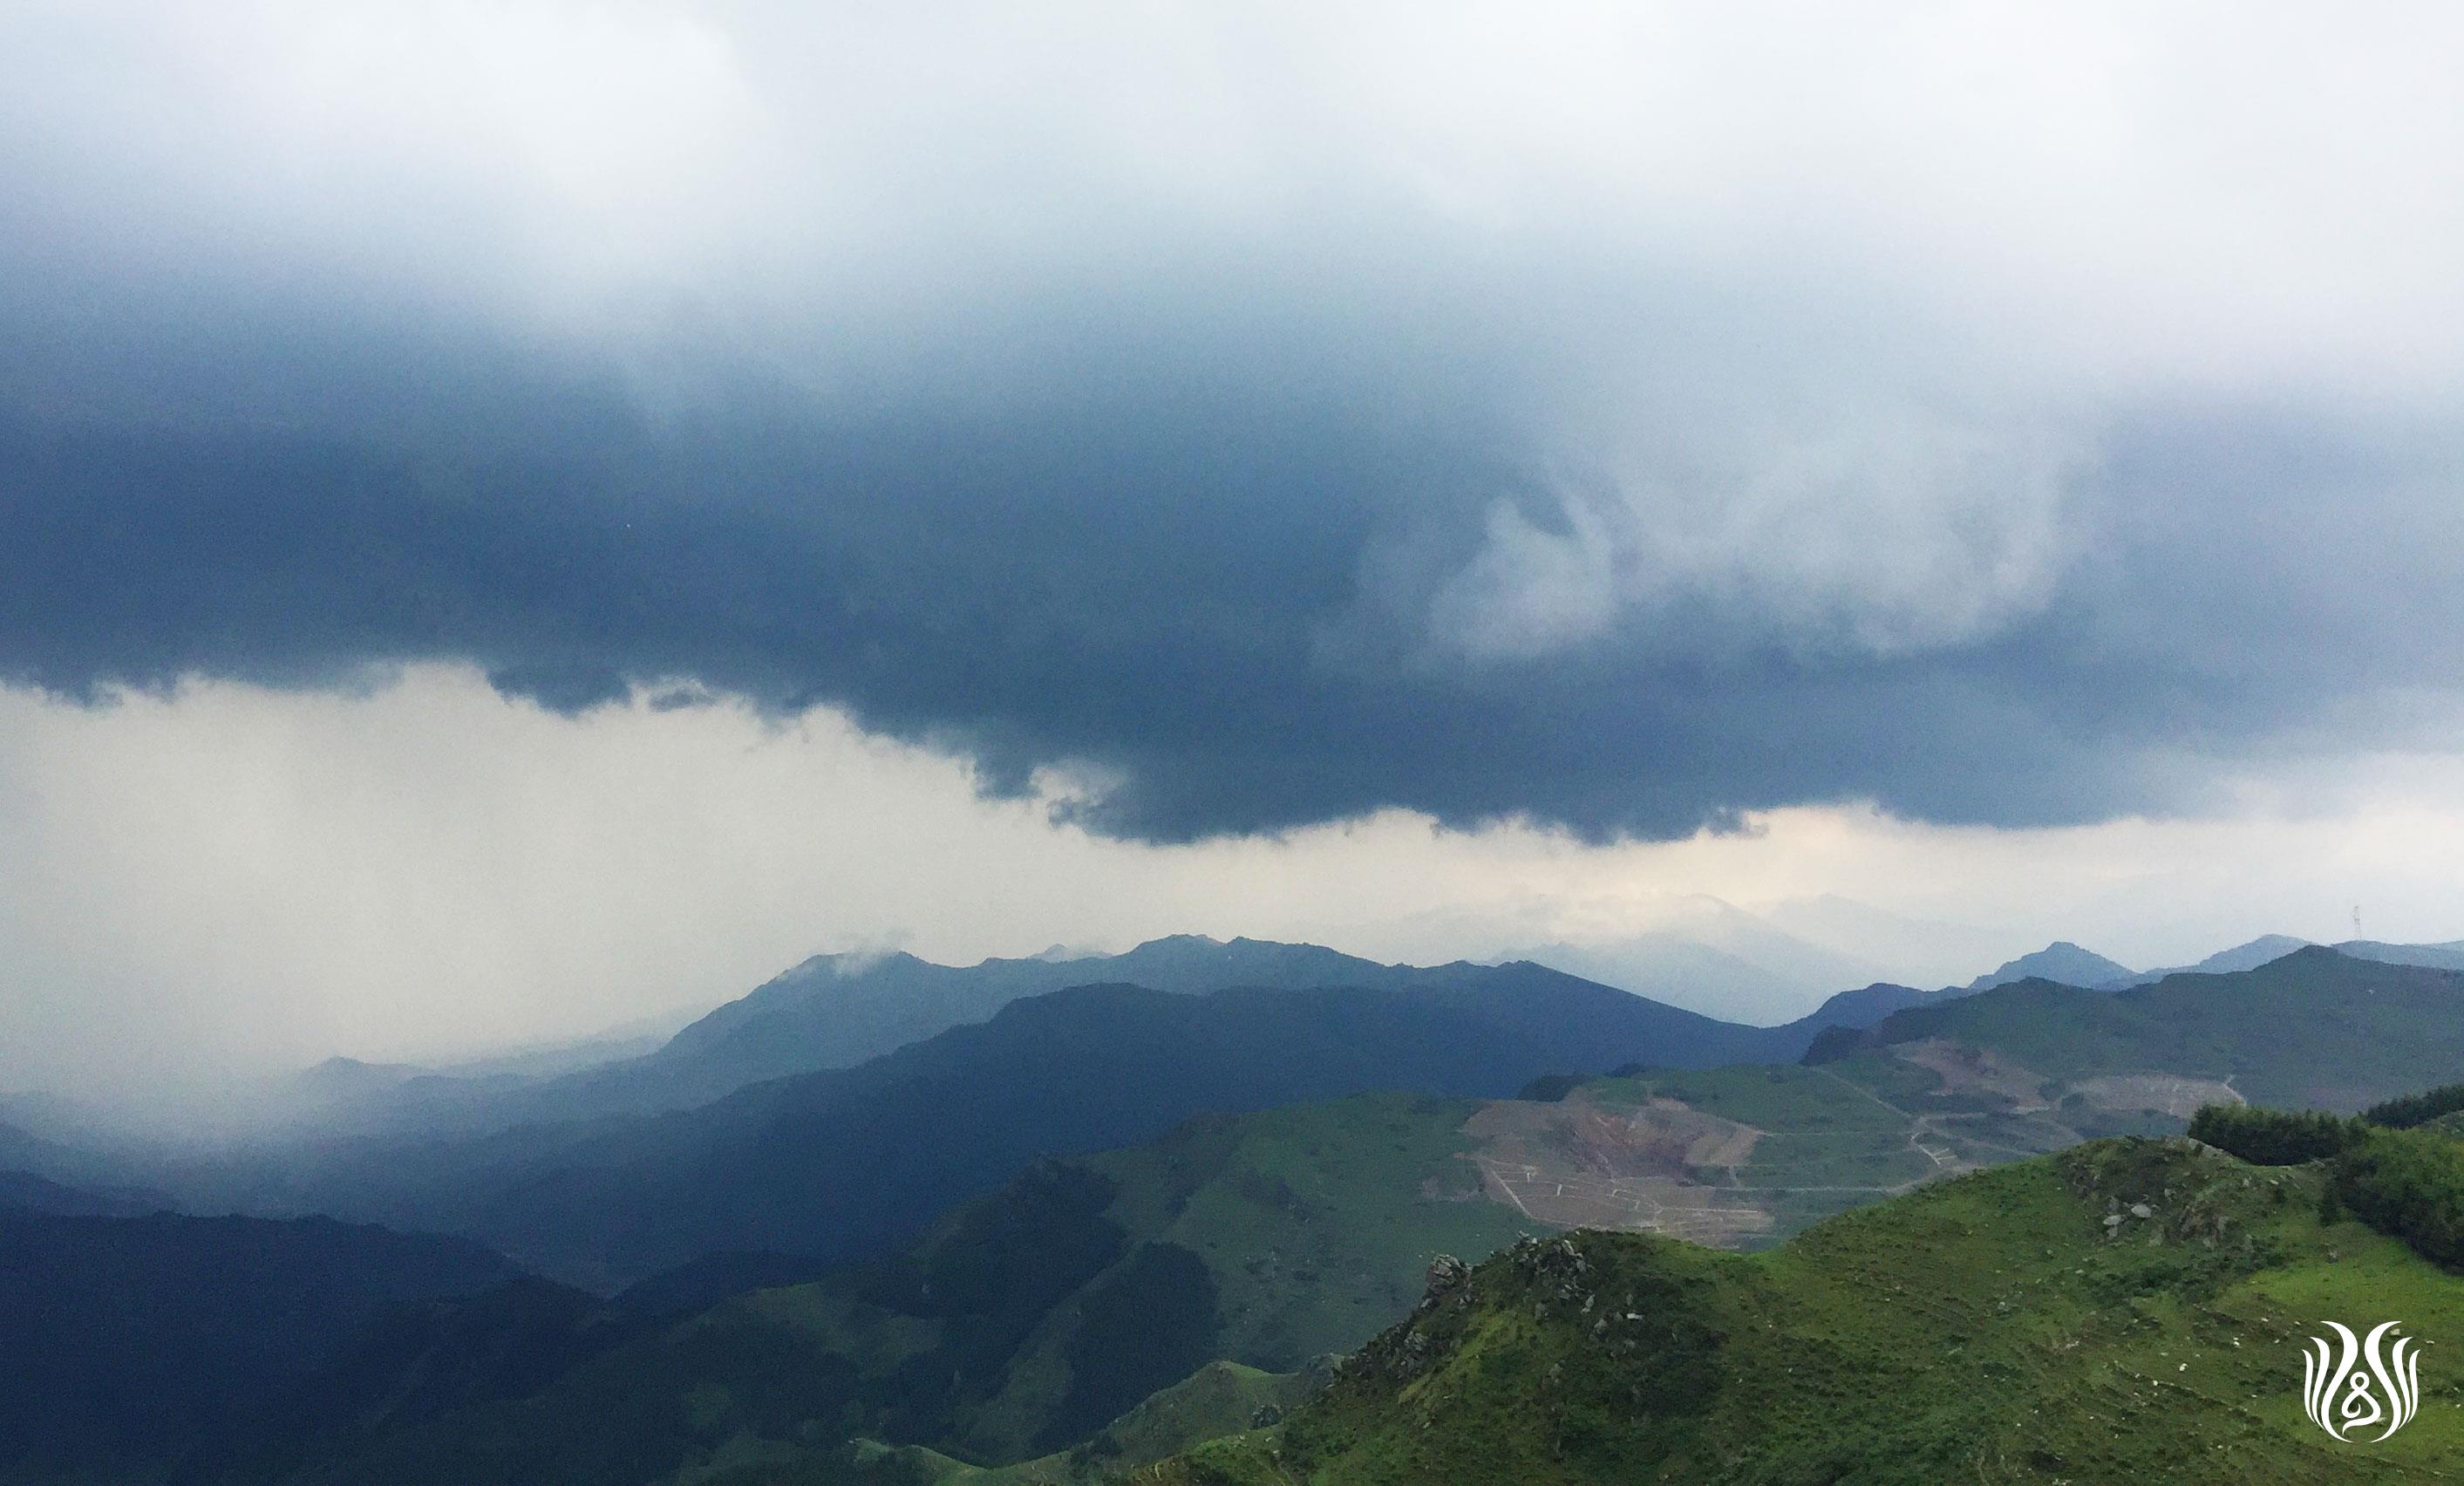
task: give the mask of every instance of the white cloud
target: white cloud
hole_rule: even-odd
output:
[[[1488,510],[1485,542],[1477,556],[1438,592],[1431,607],[1436,636],[1476,661],[1529,658],[1599,637],[1611,625],[1619,607],[1617,557],[1601,521],[1586,505],[1569,500],[1560,509],[1564,531],[1543,530],[1510,503],[1499,501]]]
[[[1491,506],[1479,551],[1439,586],[1429,604],[1433,638],[1477,661],[1529,658],[1600,639],[1630,613],[1639,620],[1620,642],[1648,648],[1663,642],[1655,619],[1677,617],[1669,632],[1696,644],[1706,627],[1735,648],[1774,648],[1815,656],[1892,656],[1974,644],[2042,610],[2079,546],[2092,515],[2074,483],[2093,464],[2081,440],[2012,414],[1998,426],[1913,407],[1862,404],[1818,415],[1798,412],[1739,436],[1736,416],[1710,429],[1639,421],[1586,460],[1589,477],[1567,476],[1552,528],[1539,525],[1507,501]]]
[[[933,281],[1049,286],[1106,273],[1185,275],[1214,242],[1336,287],[1395,296],[1433,253],[1512,280],[1551,264],[1623,264],[1630,293],[1675,268],[1741,284],[1788,277],[1991,327],[2017,352],[2076,354],[2103,378],[2390,380],[2459,370],[2452,245],[2464,226],[2463,104],[2446,74],[2464,18],[2439,5],[1823,5],[1273,6],[1218,12],[1077,3],[1031,8],[549,0],[476,3],[127,0],[118,4],[17,6],[0,27],[22,172],[79,178],[99,219],[184,233],[222,255],[359,255],[551,302],[679,285],[750,310],[790,302],[843,316],[888,293],[912,312]]]

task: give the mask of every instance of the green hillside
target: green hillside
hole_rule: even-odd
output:
[[[1158,1142],[1045,1164],[949,1219],[897,1257],[737,1298],[585,1362],[529,1401],[487,1404],[331,1458],[302,1480],[614,1482],[794,1478],[911,1479],[990,1466],[1082,1471],[1089,1457],[1071,1448],[1217,1359],[1280,1376],[1361,1344],[1412,1304],[1434,1254],[1486,1255],[1524,1235],[1579,1227],[1639,1230],[1732,1249],[1763,1249],[1817,1221],[1962,1171],[2076,1142],[2104,1126],[2180,1128],[2173,1115],[2065,1098],[2063,1110],[2014,1114],[2000,1064],[1912,1045],[1863,1053],[1836,1064],[1649,1072],[1576,1082],[1560,1099],[1441,1100],[1382,1094],[1189,1122]],[[847,1440],[891,1442],[847,1455]]]
[[[1280,1426],[1216,1441],[1133,1476],[1149,1486],[1559,1482],[2342,1482],[2464,1477],[2464,1281],[2354,1219],[2321,1219],[2326,1176],[2319,1167],[2260,1168],[2179,1140],[2112,1140],[1957,1179],[1822,1224],[1777,1250],[1741,1256],[1646,1235],[1589,1232],[1522,1243],[1450,1284],[1441,1274],[1410,1318],[1346,1362],[1329,1391]],[[2341,1444],[2311,1426],[2299,1407],[2301,1340],[2330,1320],[2369,1324],[2396,1319],[2424,1343],[2420,1415],[2386,1443]]]
[[[1410,1304],[1436,1253],[1486,1253],[1541,1226],[1484,1195],[1463,1127],[1480,1105],[1377,1095],[1189,1123],[1156,1143],[1039,1166],[992,1197],[964,1208],[898,1257],[844,1271],[823,1281],[750,1294],[583,1363],[534,1398],[462,1410],[300,1472],[302,1482],[698,1482],[734,1470],[838,1469],[841,1443],[856,1437],[929,1446],[967,1465],[1013,1464],[1067,1449],[1220,1358],[1280,1374],[1359,1344]]]
[[[1034,1461],[1085,1441],[1143,1400],[1219,1359],[1279,1375],[1359,1345],[1409,1307],[1436,1253],[1483,1257],[1524,1235],[1578,1227],[1639,1230],[1731,1249],[1762,1249],[1831,1215],[1974,1168],[2061,1147],[2112,1128],[2176,1130],[2215,1085],[2182,1080],[2090,1082],[2097,1100],[2014,1075],[1993,1056],[1914,1043],[1864,1051],[1834,1064],[1661,1071],[1578,1081],[1557,1099],[1444,1100],[1381,1094],[1189,1122],[1159,1142],[1045,1164],[950,1218],[899,1255],[808,1283],[748,1294],[582,1364],[531,1400],[486,1404],[331,1457],[303,1481],[628,1482],[725,1480],[735,1472],[857,1472],[864,1480]],[[891,1442],[857,1459],[840,1452],[854,1439]]]
[[[1992,1052],[2041,1078],[2073,1084],[2093,1078],[2162,1073],[2227,1082],[2236,1095],[2257,1104],[2352,1110],[2405,1092],[2450,1080],[2464,1064],[2464,971],[2360,960],[2314,945],[2238,974],[2176,974],[2153,985],[2107,994],[2031,980],[1897,1013],[1862,1032],[1829,1032],[1809,1058],[1836,1058],[1852,1050],[1892,1049],[1925,1040],[1944,1040]]]

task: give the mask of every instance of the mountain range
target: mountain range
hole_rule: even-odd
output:
[[[303,1076],[298,1102],[321,1132],[488,1131],[515,1126],[692,1109],[759,1082],[857,1065],[954,1028],[983,1022],[1012,1002],[1088,984],[1117,984],[1188,996],[1234,988],[1408,989],[1455,984],[1513,967],[1463,963],[1428,967],[1381,964],[1315,945],[1185,935],[1155,940],[1119,954],[982,961],[967,967],[937,965],[905,953],[816,956],[691,1023],[655,1049],[549,1077],[529,1077],[500,1070],[473,1076],[334,1059]],[[1662,1003],[1656,1060],[1681,1064],[1772,1055],[1848,1013],[1827,1006],[1776,1029],[1730,1023]],[[1784,984],[1755,967],[1688,941],[1667,940],[1649,986],[1629,975],[1617,987],[1637,992],[1672,984],[1683,998],[1716,1002],[1722,989],[1760,976],[1772,987]],[[1778,993],[1791,1005],[1810,999],[1803,982],[1788,982]],[[1594,962],[1568,950],[1558,970]],[[1609,967],[1634,970],[1631,959]],[[1548,963],[1548,950],[1526,958]]]
[[[853,1066],[952,1028],[980,1022],[1021,998],[1089,984],[1130,984],[1180,994],[1260,987],[1405,988],[1445,982],[1481,967],[1464,963],[1429,967],[1381,964],[1315,945],[1182,935],[1149,942],[1122,954],[1067,954],[943,966],[904,953],[816,956],[649,1046],[638,1031],[442,1070],[331,1059],[295,1079],[286,1103],[296,1129],[323,1136],[488,1131],[692,1109],[766,1080]],[[1793,1007],[1814,999],[1814,987],[1857,985],[1861,963],[1773,929],[1761,918],[1705,898],[1683,927],[1604,943],[1540,945],[1517,957],[1668,1006]],[[1700,1017],[1699,1034],[1680,1035],[1656,1061],[1692,1064],[1698,1043],[1713,1061],[1779,1056],[1803,1032],[1917,1003],[1915,989],[1881,983],[1827,996],[1815,1011],[1771,1028]],[[2150,984],[2176,970],[2139,971],[2060,941],[1941,994],[2037,978],[2098,989]],[[2356,957],[2431,965],[2464,965],[2464,946],[2354,943],[2341,947]],[[2270,935],[2182,968],[2197,973],[2254,967],[2307,943]],[[1855,917],[1861,906],[1837,899],[1799,905],[1816,920]]]
[[[20,1476],[210,1482],[568,1481],[583,1486],[787,1480],[1079,1480],[1155,1460],[1297,1404],[1326,1376],[1315,1358],[1358,1347],[1408,1309],[1440,1252],[1477,1259],[1524,1236],[1576,1229],[1784,1255],[1874,1204],[1897,1212],[1951,1178],[2116,1137],[2178,1133],[2203,1102],[2354,1108],[2453,1078],[2464,1062],[2464,972],[2418,964],[2449,947],[2299,948],[2246,968],[2098,989],[2029,978],[1974,991],[1870,985],[1785,1028],[1727,1024],[1532,964],[1382,966],[1306,946],[1160,941],[1148,973],[1198,987],[1231,966],[1288,983],[1199,990],[1103,984],[1040,991],[860,1063],[752,1082],[703,1105],[473,1130],[394,1131],[115,1171],[113,1191],[56,1171],[0,1176],[20,1288],[5,1341],[83,1359],[28,1396],[72,1424],[33,1433]],[[879,964],[775,987],[688,1038],[673,1057],[714,1060],[764,1027],[825,1029],[813,1010],[850,980],[928,972]],[[268,1217],[135,1216],[158,1192],[189,1209],[240,1208]],[[166,1381],[134,1339],[177,1320]],[[335,1068],[331,1079],[399,1084],[398,1071]],[[1202,1450],[1158,1469],[1237,1471]],[[61,1162],[48,1139],[22,1136],[11,1149]],[[1336,1432],[1367,1441],[1383,1428],[1364,1413]],[[124,1308],[157,1280],[179,1294]]]
[[[64,1244],[91,1256],[95,1275],[136,1265],[224,1309],[187,1333],[241,1363],[187,1362],[177,1414],[73,1413],[100,1441],[184,1440],[173,1463],[192,1481],[634,1481],[937,1478],[983,1467],[1085,1478],[1107,1459],[1087,1442],[1153,1458],[1296,1398],[1318,1355],[1354,1348],[1413,1301],[1418,1275],[1441,1251],[1478,1257],[1525,1235],[1580,1227],[1757,1251],[1984,1167],[2116,1134],[2178,1131],[2200,1102],[2249,1098],[2347,1108],[2439,1080],[2464,1060],[2464,974],[2310,947],[2250,969],[2103,991],[2029,979],[1972,993],[1876,986],[1834,999],[1831,1022],[1771,1030],[1727,1025],[1533,965],[1384,967],[1388,987],[1289,986],[1193,992],[1102,985],[1039,993],[854,1067],[773,1078],[697,1108],[463,1135],[357,1139],[250,1174],[296,1206],[464,1235],[441,1241],[331,1222],[15,1214],[13,1224],[138,1225],[148,1243],[54,1236],[48,1258],[22,1263],[63,1327],[106,1303],[101,1280],[58,1280]],[[285,1334],[286,1365],[231,1329],[241,1309],[278,1328],[283,1311],[245,1277],[212,1288],[217,1224],[287,1255],[328,1328]],[[123,1411],[155,1386],[103,1324],[93,1369],[124,1381],[93,1396]],[[110,1212],[123,1200],[28,1177],[0,1187],[0,1200]],[[612,1299],[519,1273],[472,1239],[601,1290],[642,1280]],[[1337,958],[1292,954],[1289,975],[1367,973]],[[368,1269],[368,1292],[331,1290],[354,1266]]]
[[[1229,1401],[1285,1408],[1320,1354],[1356,1348],[1414,1305],[1421,1273],[1442,1253],[1477,1259],[1524,1236],[1576,1229],[1727,1250],[1797,1252],[1793,1234],[1828,1234],[1854,1209],[1904,1202],[1950,1178],[2106,1137],[2180,1131],[2197,1105],[2365,1066],[2399,1026],[2417,1030],[2413,1061],[2335,1085],[2345,1105],[2413,1086],[2422,1069],[2464,1062],[2464,974],[2353,959],[2315,946],[2251,972],[2176,976],[2156,987],[2106,993],[2034,981],[1920,1003],[1815,1049],[1816,1062],[1629,1070],[1466,1099],[1375,1093],[1194,1117],[1154,1139],[1085,1155],[1036,1160],[909,1239],[835,1267],[698,1266],[606,1299],[532,1279],[433,1299],[379,1326],[251,1417],[275,1421],[243,1456],[267,1478],[308,1483],[937,1479],[993,1467],[1023,1479],[1088,1478],[1108,1458],[1080,1449],[1100,1436],[1147,1459],[1243,1424]],[[1226,992],[1196,997],[1101,987],[1029,998],[950,1038],[1046,1059],[1160,1009],[1291,1032],[1310,1004],[1419,1008],[1423,993]],[[773,1184],[796,1187],[798,1160],[832,1160],[808,1140],[771,1147]],[[1535,1005],[1564,1006],[1561,979],[1530,966],[1519,987]],[[865,1087],[937,1089],[924,1061]],[[946,1067],[981,1081],[1001,1059],[968,1056]],[[883,1119],[907,1127],[924,1106],[897,1104]],[[1081,1065],[1100,1083],[1133,1062]]]
[[[1530,964],[1372,968],[1388,986],[1242,987],[1199,995],[1133,986],[1080,987],[1010,1000],[986,1021],[953,1028],[863,1063],[755,1083],[695,1109],[535,1124],[473,1136],[364,1137],[180,1174],[196,1202],[339,1213],[358,1220],[473,1234],[560,1278],[605,1288],[715,1251],[776,1250],[835,1259],[875,1252],[957,1201],[997,1185],[1041,1153],[1076,1153],[1151,1140],[1192,1114],[1251,1110],[1383,1088],[1440,1097],[1506,1096],[1541,1075],[1600,1072],[1630,1061],[1677,1068],[1794,1060],[1826,1030],[1881,1011],[1870,996],[1780,1029],[1726,1024]],[[722,1029],[695,1046],[724,1049],[734,1038]],[[1303,945],[1236,948],[1244,959]],[[1328,974],[1366,973],[1325,960]]]

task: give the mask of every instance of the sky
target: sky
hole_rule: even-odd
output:
[[[812,950],[896,943],[949,960],[1205,930],[1423,960],[1648,932],[1705,895],[1750,907],[1833,894],[2027,947],[2059,934],[2134,964],[2177,963],[2258,933],[2453,939],[2464,793],[2464,101],[2445,77],[2464,18],[2434,5],[1309,6],[29,3],[0,9],[0,1085],[90,1088],[557,1036],[728,997]]]

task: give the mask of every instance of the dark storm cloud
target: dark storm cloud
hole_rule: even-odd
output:
[[[1460,824],[1524,814],[1595,834],[1675,835],[1761,808],[1860,797],[1930,820],[2039,824],[2196,806],[2203,762],[2410,741],[2448,715],[2463,604],[2452,407],[2358,392],[2297,314],[2250,334],[2281,366],[2208,368],[2200,329],[2244,302],[2201,281],[2152,325],[2118,310],[2066,344],[2081,286],[2034,270],[1978,287],[1912,267],[1962,233],[2033,231],[1961,211],[1828,241],[1781,210],[1705,231],[1656,162],[1593,162],[1582,117],[1542,141],[1506,110],[1504,168],[1451,136],[1395,151],[1375,121],[1331,117],[1308,148],[1209,116],[1111,175],[1081,153],[1145,143],[1058,79],[918,123],[910,97],[853,175],[793,167],[739,199],[691,198],[720,245],[668,243],[658,197],[598,216],[596,164],[552,155],[565,195],[534,211],[483,189],[464,221],[429,136],[394,194],[348,173],[218,198],[136,144],[89,165],[55,80],[48,148],[14,167],[0,391],[0,676],[81,698],[198,675],[348,687],[412,659],[470,660],[505,693],[573,712],[631,693],[742,695],[780,714],[835,705],[876,731],[966,752],[1000,791],[1057,765],[1095,781],[1065,809],[1103,832],[1163,839],[1277,829],[1401,805]],[[761,36],[784,24],[757,7],[689,101],[724,122],[763,96]],[[2423,339],[2401,297],[2366,310],[2394,371],[2445,387],[2453,346]],[[760,136],[835,162],[847,121],[788,113]],[[1820,196],[1807,182],[1761,183],[1744,160],[1736,175],[1792,210]],[[651,267],[600,263],[602,236],[651,255]],[[1522,200],[1560,173],[1571,207]],[[62,56],[86,43],[63,21],[45,39]],[[712,145],[722,165],[783,158]]]
[[[2405,494],[2409,470],[2354,430],[2173,411],[2121,431],[2078,507],[2097,534],[2034,612],[1973,637],[1890,653],[1786,644],[1705,596],[1615,618],[1598,633],[1534,654],[1478,660],[1434,649],[1413,603],[1364,597],[1377,544],[1406,519],[1466,562],[1483,543],[1480,496],[1542,486],[1491,415],[1387,379],[1287,396],[1261,368],[1148,364],[1003,410],[923,400],[840,418],[748,377],[711,410],[649,420],[614,380],[575,366],[550,375],[503,348],[445,350],[369,338],[337,364],[300,350],[139,419],[17,412],[0,437],[0,652],[12,677],[74,695],[195,675],[345,685],[370,665],[437,656],[474,661],[500,689],[561,710],[685,682],[749,697],[779,712],[837,704],[877,730],[971,752],[995,788],[1021,788],[1039,764],[1094,765],[1111,787],[1078,809],[1100,831],[1160,838],[1277,828],[1405,805],[1460,824],[1523,812],[1595,833],[1676,834],[1755,808],[1861,796],[1928,818],[2033,825],[2189,803],[2162,765],[2168,746],[2248,751],[2377,686],[2443,684],[2464,598],[2444,562],[2453,508]],[[387,407],[384,419],[256,420],[238,410],[318,395],[288,379],[307,366]],[[406,366],[436,387],[373,390]]]

